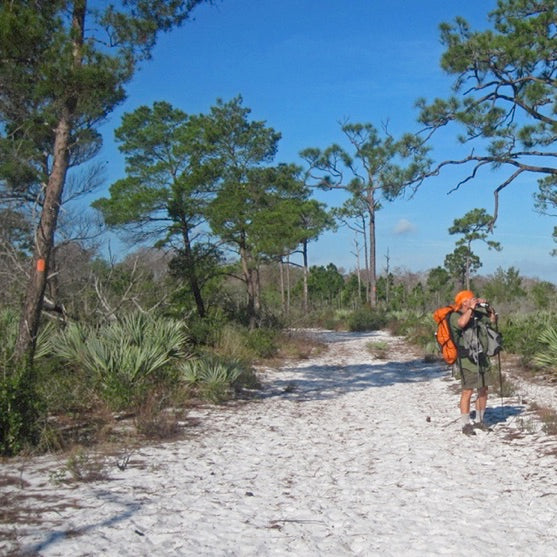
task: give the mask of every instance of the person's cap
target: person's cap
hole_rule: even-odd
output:
[[[463,302],[468,299],[474,298],[475,296],[473,292],[469,290],[464,290],[459,292],[458,292],[455,297],[455,303],[458,309],[459,308],[460,308]]]

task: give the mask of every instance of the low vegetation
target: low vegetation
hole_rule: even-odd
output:
[[[288,355],[307,357],[315,347],[298,343],[285,332],[311,326],[352,332],[388,328],[422,349],[427,359],[438,358],[431,313],[466,285],[497,305],[506,351],[517,355],[528,370],[556,375],[557,290],[553,283],[520,277],[517,269],[498,269],[492,277],[476,276],[483,263],[471,248],[479,243],[497,251],[505,247],[490,235],[496,222],[483,208],[473,208],[454,220],[447,233],[456,236],[454,251],[445,255],[444,264],[423,274],[378,272],[378,261],[385,255],[375,252],[376,212],[384,203],[396,201],[448,166],[467,164],[470,181],[487,162],[504,171],[494,181],[497,192],[525,173],[539,179],[534,207],[550,215],[555,207],[555,176],[554,49],[550,48],[556,13],[555,1],[525,2],[502,0],[487,19],[493,27],[474,33],[465,22],[441,25],[442,67],[455,81],[446,101],[438,98],[429,106],[418,91],[419,122],[429,134],[403,133],[399,139],[369,123],[342,122],[340,140],[328,141],[329,147],[303,148],[298,161],[275,163],[281,132],[253,118],[242,97],[218,100],[206,113],[192,116],[162,99],[123,115],[114,137],[125,160],[124,176],[104,188],[103,165],[95,163],[103,138],[100,125],[126,97],[125,89],[140,63],[148,61],[159,34],[180,26],[203,0],[184,2],[115,2],[93,10],[88,2],[1,2],[1,43],[0,162],[0,453],[6,455],[95,443],[130,431],[145,436],[178,436],[190,404],[225,403],[257,389],[256,364]],[[334,265],[308,267],[311,243],[342,224],[355,231],[358,271],[342,272]],[[110,230],[139,249],[117,263],[100,256],[101,235]],[[463,149],[446,161],[430,159],[438,129],[454,127]],[[343,190],[342,204],[330,208],[313,194]],[[88,199],[104,223],[97,233],[82,200]],[[543,168],[531,165],[532,153],[548,156]],[[360,267],[360,246],[365,246],[364,268]],[[78,469],[83,464],[77,456],[71,468]],[[490,62],[478,72],[478,59]]]
[[[382,341],[373,341],[366,344],[366,348],[369,352],[372,355],[376,358],[381,359],[387,359],[389,352],[389,343]]]
[[[38,338],[34,366],[17,366],[13,357],[14,345],[17,337],[18,313],[9,307],[0,310],[0,453],[10,455],[31,451],[73,450],[72,469],[86,467],[80,454],[92,454],[90,449],[101,444],[125,445],[152,439],[174,439],[187,433],[189,408],[201,404],[229,404],[238,399],[257,396],[260,386],[256,371],[258,365],[278,365],[285,359],[305,359],[326,348],[316,343],[304,330],[313,327],[356,332],[385,329],[404,337],[430,361],[440,360],[434,334],[436,325],[430,315],[438,302],[439,285],[428,288],[428,277],[390,277],[389,300],[383,279],[378,282],[379,305],[372,310],[364,303],[365,293],[354,289],[354,280],[327,280],[327,273],[339,273],[332,265],[317,275],[327,283],[341,285],[326,302],[313,302],[309,311],[302,311],[300,293],[293,288],[290,310],[285,311],[273,289],[274,281],[264,282],[267,304],[257,325],[252,327],[241,308],[241,295],[232,283],[225,284],[220,293],[220,309],[212,308],[203,319],[192,313],[185,317],[181,304],[172,301],[150,312],[137,309],[138,301],[145,306],[157,288],[163,293],[168,286],[165,282],[147,281],[134,295],[134,303],[125,303],[120,311],[95,319],[91,317],[48,321]],[[497,289],[498,280],[478,279],[473,289],[489,292],[500,314],[498,326],[504,337],[506,354],[512,354],[518,364],[530,373],[557,379],[557,310],[554,296],[544,296],[543,309],[539,309],[540,282],[527,283],[521,290],[520,311],[507,312],[506,307],[518,307],[516,299],[508,299],[508,284]],[[374,358],[389,359],[388,345],[374,340],[367,347]],[[309,292],[311,300],[321,300],[319,282]],[[443,302],[450,301],[455,285],[448,282]],[[77,300],[71,300],[76,315],[83,314]],[[509,393],[513,386],[505,381],[504,391]],[[550,418],[546,429],[554,429]]]

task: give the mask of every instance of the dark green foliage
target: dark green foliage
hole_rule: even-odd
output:
[[[413,312],[403,312],[392,316],[389,322],[389,329],[393,334],[406,337],[410,343],[424,348],[427,353],[435,352],[439,353],[438,345],[435,341],[435,333],[437,326],[430,314],[425,314]]]
[[[470,288],[471,275],[482,266],[480,259],[474,254],[471,247],[473,242],[481,241],[487,245],[489,249],[500,251],[502,248],[498,242],[489,239],[489,235],[492,231],[494,226],[494,219],[483,209],[473,209],[465,214],[464,217],[454,220],[453,225],[449,229],[449,235],[459,234],[463,236],[456,243],[455,251],[445,257],[445,266],[454,278],[458,279],[463,288]]]
[[[314,266],[310,268],[308,279],[308,288],[310,301],[312,306],[317,307],[321,305],[329,305],[336,298],[340,295],[344,285],[344,281],[343,276],[339,273],[337,267],[331,263],[326,266]]]
[[[198,347],[204,346],[209,347],[214,347],[217,343],[222,330],[227,321],[222,311],[210,312],[205,318],[200,318],[196,315],[192,315],[188,320],[187,327],[188,336],[193,347]]]
[[[42,264],[30,267],[15,352],[15,359],[32,361],[41,318],[47,282],[55,270],[54,246],[60,210],[69,193],[64,191],[69,170],[93,158],[100,150],[103,141],[97,126],[125,99],[125,86],[142,60],[148,59],[159,34],[181,24],[202,0],[131,0],[107,5],[91,1],[38,0],[34,2],[13,1],[0,3],[0,144],[0,196],[25,205],[37,215],[37,226],[41,233],[34,234],[33,258]],[[87,192],[96,186],[90,176],[81,190]]]
[[[304,313],[299,316],[296,322],[297,325],[304,327],[317,327],[329,330],[341,330],[346,329],[346,312],[342,312],[342,315],[339,316],[339,312],[329,306],[325,306],[321,309],[314,309],[309,313]]]
[[[494,303],[511,303],[518,299],[522,299],[527,294],[522,286],[522,279],[519,275],[519,271],[513,267],[509,267],[506,271],[499,267],[492,278],[486,285],[483,291],[483,296]]]
[[[336,143],[322,150],[318,148],[307,148],[300,153],[307,165],[306,177],[316,186],[326,191],[335,190],[344,190],[349,196],[341,207],[334,211],[337,218],[369,239],[369,252],[366,257],[367,265],[366,279],[368,300],[372,306],[376,305],[376,287],[377,279],[375,239],[376,214],[384,200],[392,201],[404,193],[405,183],[410,182],[425,171],[429,162],[423,141],[411,134],[407,134],[397,141],[389,132],[382,133],[371,123],[364,124],[345,122],[340,127],[349,148],[345,149]]]
[[[412,309],[418,311],[424,311],[427,303],[426,294],[423,287],[422,283],[418,282],[411,290],[407,299],[407,308]]]
[[[520,355],[525,363],[531,363],[535,355],[544,350],[545,346],[540,339],[541,333],[549,327],[557,327],[557,313],[538,312],[536,313],[504,316],[500,319],[499,328],[503,335],[505,351],[511,352]]]
[[[352,313],[348,318],[348,329],[353,332],[375,331],[384,328],[387,322],[387,317],[385,313],[367,308],[362,308]]]
[[[358,281],[358,277],[357,274],[353,273],[346,280],[343,290],[343,302],[347,305],[352,304],[356,307],[362,304],[366,299],[366,286],[363,280]]]
[[[488,168],[498,170],[493,187],[496,198],[494,219],[496,218],[501,191],[517,180],[537,179],[539,185],[538,208],[551,213],[556,203],[555,191],[557,172],[554,147],[556,118],[555,103],[555,23],[557,16],[557,7],[554,0],[498,0],[496,9],[489,14],[490,26],[477,32],[462,18],[441,25],[441,39],[446,49],[441,60],[442,68],[454,77],[452,90],[445,99],[438,98],[430,102],[420,99],[417,104],[421,111],[419,120],[432,136],[434,130],[451,127],[463,145],[456,156],[432,165],[426,176],[436,176],[444,167],[456,165],[463,169],[464,176],[459,178],[457,187],[485,173]]]
[[[161,381],[171,381],[174,362],[187,357],[187,336],[181,323],[172,320],[147,318],[144,314],[136,313],[125,317],[119,322],[114,322],[96,329],[89,327],[71,324],[59,333],[50,337],[48,341],[50,351],[63,367],[76,369],[90,379],[94,386],[96,395],[112,409],[122,410],[140,403],[153,385]]]
[[[468,248],[464,246],[459,246],[451,253],[446,255],[444,261],[444,265],[454,279],[458,282],[459,288],[467,288],[467,280],[481,268],[482,264],[480,258]]]
[[[395,277],[391,272],[386,276],[380,276],[377,281],[377,300],[381,303],[390,311],[402,310],[406,304],[406,297],[407,293],[404,284],[400,283],[396,283]]]
[[[450,235],[459,234],[463,236],[456,242],[456,246],[465,246],[469,248],[472,242],[479,241],[486,243],[489,249],[501,250],[500,243],[489,239],[489,234],[492,230],[494,224],[492,216],[488,215],[485,209],[480,209],[476,208],[466,213],[463,218],[455,219],[452,226],[448,230]]]
[[[271,329],[255,329],[249,332],[247,339],[247,347],[254,351],[257,356],[263,358],[269,358],[275,355],[278,350],[277,340],[279,331]]]
[[[1,370],[0,383],[0,455],[12,455],[17,453],[25,447],[35,445],[39,438],[39,418],[42,413],[42,406],[36,393],[34,375],[30,369],[12,369],[6,367]]]
[[[322,217],[323,207],[309,201],[310,190],[304,184],[297,166],[290,164],[268,165],[276,155],[280,134],[260,121],[249,120],[250,110],[242,106],[243,101],[240,96],[227,103],[218,100],[208,116],[203,118],[204,139],[208,157],[216,170],[218,178],[215,196],[208,205],[206,215],[212,232],[218,236],[224,245],[240,255],[241,263],[238,275],[244,286],[247,297],[246,310],[250,328],[256,328],[261,307],[260,276],[262,265],[271,260],[277,260],[295,251],[300,244],[317,237],[326,224]]]
[[[452,92],[444,99],[437,98],[430,102],[420,99],[416,104],[421,110],[419,118],[431,140],[435,130],[453,126],[462,145],[454,157],[439,161],[412,183],[419,186],[426,177],[438,175],[445,167],[456,166],[461,169],[455,189],[477,178],[488,169],[498,171],[494,185],[495,203],[493,215],[487,215],[482,208],[469,215],[483,228],[476,239],[486,240],[496,221],[502,190],[518,179],[523,180],[527,174],[538,181],[539,188],[535,207],[541,212],[552,215],[556,205],[557,168],[555,164],[555,80],[556,70],[554,49],[557,8],[554,0],[498,0],[496,9],[489,14],[491,26],[477,32],[462,18],[441,25],[441,39],[446,48],[442,58],[442,68],[455,77]],[[471,275],[481,266],[481,261],[471,252],[469,243],[462,243],[445,261],[446,268],[465,285],[467,264]],[[538,308],[547,307],[542,300],[548,301],[546,293],[538,291]],[[450,233],[465,232],[469,223],[462,222]],[[497,244],[487,244],[497,250]],[[557,239],[557,226],[553,236]],[[513,295],[512,290],[503,293]]]
[[[557,287],[553,284],[546,281],[535,283],[532,287],[531,292],[536,308],[539,309],[551,307],[551,304],[555,304],[557,297]]]
[[[195,396],[216,403],[221,403],[233,397],[235,392],[244,388],[256,388],[258,384],[252,370],[239,361],[234,361],[214,355],[206,355],[200,358],[191,359],[181,364],[180,369],[182,382],[190,388]]]
[[[75,416],[80,414],[85,415],[99,403],[99,398],[95,393],[95,379],[73,362],[63,364],[58,358],[51,357],[47,358],[38,358],[36,362],[37,380],[37,391],[39,396],[44,402],[46,410],[51,415],[68,415]]]
[[[536,364],[545,369],[551,369],[552,371],[557,373],[557,326],[548,326],[540,333],[538,341],[543,345],[542,350],[537,353],[534,360]]]
[[[110,197],[97,200],[91,205],[102,212],[107,225],[124,233],[127,237],[143,241],[149,240],[158,247],[172,246],[176,253],[172,267],[174,277],[181,280],[188,289],[201,318],[206,313],[203,286],[216,272],[219,253],[212,238],[201,234],[199,230],[205,223],[207,205],[214,194],[216,175],[213,167],[203,162],[208,157],[207,148],[201,148],[199,138],[202,133],[199,117],[192,117],[164,102],[155,102],[152,107],[143,106],[123,116],[121,126],[115,131],[120,150],[126,157],[126,177],[113,183],[110,188]]]
[[[36,391],[36,377],[32,367],[23,365],[15,366],[13,357],[17,333],[18,313],[3,309],[0,313],[0,454],[10,455],[18,452],[24,447],[35,443],[39,436],[38,421],[43,409]]]
[[[454,283],[448,271],[440,266],[429,271],[426,283],[427,292],[428,292],[430,300],[433,298],[433,306],[438,307],[443,306],[446,302],[446,300],[450,299],[455,289]]]

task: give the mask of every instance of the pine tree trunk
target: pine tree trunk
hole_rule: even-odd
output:
[[[204,302],[198,278],[196,265],[190,240],[188,226],[184,223],[182,223],[182,238],[184,246],[185,261],[186,267],[186,274],[189,286],[192,292],[195,302],[198,314],[200,318],[204,318],[206,314]]]
[[[370,270],[369,256],[368,241],[368,235],[365,228],[365,219],[362,219],[362,225],[364,244],[364,263],[366,272],[365,276],[366,292],[366,302],[371,304],[370,278],[369,280],[371,271]]]
[[[70,109],[67,107],[57,126],[55,137],[53,165],[46,189],[45,196],[38,228],[36,232],[35,243],[32,265],[19,326],[18,338],[16,344],[16,359],[21,362],[25,359],[28,363],[32,362],[40,322],[40,318],[47,281],[49,259],[51,254],[68,164],[68,148],[70,137]]]
[[[36,233],[32,265],[21,315],[15,353],[17,361],[31,364],[34,356],[37,335],[39,330],[40,318],[47,281],[49,261],[54,242],[54,236],[56,229],[69,162],[69,149],[73,118],[77,105],[77,98],[71,94],[65,102],[56,126],[51,170],[46,188],[39,224]],[[87,0],[76,0],[73,5],[72,24],[74,33],[73,64],[76,69],[82,65],[82,51]]]
[[[303,306],[304,314],[307,314],[309,306],[308,283],[309,268],[308,265],[307,240],[304,240],[303,243]]]
[[[369,205],[370,209],[369,236],[369,296],[370,305],[373,309],[377,304],[376,288],[376,241],[375,218],[375,212],[373,196],[371,194],[371,200]]]
[[[279,273],[280,286],[281,302],[281,306],[283,313],[287,314],[288,312],[286,304],[285,284],[284,273],[284,263],[282,257],[281,257],[278,263]]]
[[[240,258],[244,280],[246,284],[248,297],[247,304],[247,315],[250,329],[255,329],[256,325],[257,309],[257,288],[255,271],[252,267],[246,248],[241,246],[240,251]]]

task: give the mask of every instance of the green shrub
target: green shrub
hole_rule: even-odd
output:
[[[291,329],[286,331],[281,331],[278,342],[279,348],[278,356],[282,359],[291,359],[302,360],[307,359],[314,355],[321,353],[327,349],[327,344],[316,339],[313,335],[309,334],[302,330]]]
[[[212,346],[212,351],[224,359],[247,362],[251,362],[255,358],[269,358],[275,355],[278,350],[277,340],[280,335],[280,329],[261,328],[250,330],[246,327],[229,323],[220,330],[219,334],[215,336],[215,342]]]
[[[65,330],[50,338],[50,352],[70,369],[76,369],[92,380],[100,397],[104,401],[114,410],[120,410],[140,402],[153,382],[172,378],[173,364],[176,360],[186,357],[186,349],[187,336],[181,323],[168,319],[151,319],[142,314],[133,314],[118,322],[96,329],[80,324],[70,324]]]
[[[254,351],[248,347],[247,342],[249,331],[246,327],[229,323],[222,328],[215,340],[215,344],[212,347],[213,352],[224,359],[231,361],[241,361],[250,362],[255,356]]]
[[[299,316],[295,326],[302,327],[316,327],[331,330],[340,330],[346,327],[346,315],[343,313],[339,315],[339,312],[331,309],[321,309],[306,313]]]
[[[17,313],[8,309],[0,311],[0,454],[7,455],[17,454],[26,446],[35,444],[39,436],[39,430],[38,421],[43,412],[43,406],[36,392],[36,377],[32,369],[23,365],[17,365],[14,360],[14,355],[19,323],[19,317]]]
[[[49,413],[58,414],[69,414],[73,415],[89,411],[99,400],[98,390],[95,377],[75,363],[71,364],[56,357],[50,355],[35,361],[35,367],[37,375],[37,391],[40,397],[44,402]]]
[[[12,365],[15,346],[17,338],[19,322],[19,316],[16,312],[9,309],[0,310],[0,369],[5,370]]]
[[[548,312],[537,312],[535,313],[504,316],[500,319],[499,328],[502,333],[504,349],[509,352],[520,355],[526,364],[532,363],[534,356],[548,348],[540,338],[540,333],[545,330],[552,327],[557,328],[557,314]]]
[[[216,403],[222,402],[232,397],[236,388],[253,380],[253,373],[241,363],[236,361],[227,361],[211,355],[200,358],[191,359],[180,364],[181,377],[184,383],[200,398]]]
[[[272,329],[257,329],[250,331],[250,332],[247,338],[247,347],[254,351],[257,356],[263,358],[269,358],[275,355],[278,350],[277,342],[278,332]]]
[[[503,336],[503,346],[505,351],[519,355],[526,366],[536,362],[541,366],[541,361],[537,359],[537,355],[546,354],[546,358],[553,358],[548,341],[540,333],[550,328],[557,329],[557,314],[550,312],[538,312],[525,314],[503,315],[499,321],[498,328]],[[409,311],[390,313],[389,328],[394,334],[406,337],[408,341],[424,350],[427,358],[435,358],[439,353],[435,338],[436,325],[430,314],[420,314]],[[545,367],[552,367],[547,360],[542,357]]]
[[[424,348],[431,345],[431,342],[435,340],[435,333],[437,326],[431,315],[412,312],[404,312],[399,315],[397,320],[393,319],[389,320],[389,328],[393,334],[404,336],[413,344]]]
[[[7,455],[15,455],[27,446],[36,444],[40,434],[38,424],[38,420],[42,412],[42,405],[35,391],[35,380],[31,370],[26,369],[12,368],[4,366],[1,371],[0,382],[0,454]]]
[[[534,363],[544,368],[549,368],[557,371],[557,327],[547,327],[538,337],[539,342],[545,347],[534,356]]]
[[[441,359],[439,348],[435,338],[435,333],[437,326],[431,315],[432,314],[405,310],[406,311],[390,312],[388,326],[391,333],[398,336],[403,336],[413,345],[420,348],[424,353],[424,358],[428,361],[435,361]]]
[[[366,308],[362,308],[353,312],[348,318],[348,323],[347,323],[349,331],[355,332],[368,331],[374,331],[379,330],[386,326],[387,322],[386,313]]]
[[[218,311],[213,311],[203,318],[195,315],[188,319],[188,336],[193,345],[198,346],[215,346],[218,342],[223,330],[227,327],[227,322],[222,312]]]
[[[377,358],[382,359],[386,359],[388,355],[389,351],[389,343],[385,341],[371,341],[366,344],[366,350],[371,354]]]

